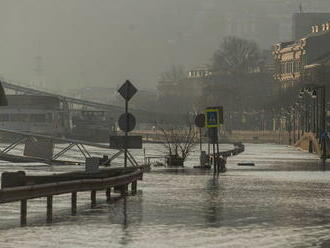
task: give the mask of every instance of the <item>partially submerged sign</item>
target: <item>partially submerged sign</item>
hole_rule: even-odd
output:
[[[113,149],[124,149],[125,147],[125,145],[127,145],[126,148],[129,149],[142,149],[142,136],[127,136],[126,139],[127,139],[125,142],[125,136],[110,136],[110,148]]]
[[[29,137],[25,142],[24,152],[24,156],[34,157],[41,158],[48,160],[52,159],[54,150],[54,144],[52,140],[48,139],[38,139],[34,137]]]

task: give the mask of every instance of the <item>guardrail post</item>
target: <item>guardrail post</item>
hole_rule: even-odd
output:
[[[93,209],[96,205],[96,190],[92,190],[91,193],[91,206]]]
[[[109,203],[111,199],[111,188],[107,188],[106,191],[106,201]]]
[[[137,181],[133,181],[131,185],[131,191],[132,195],[136,195],[137,191]]]
[[[52,196],[47,196],[47,223],[51,223],[52,221],[53,200],[53,196],[51,195]]]
[[[20,222],[21,226],[26,226],[27,220],[27,200],[25,199],[26,200],[21,200],[21,215]]]
[[[77,192],[72,192],[71,197],[71,215],[74,215],[72,216],[76,215],[77,211]]]

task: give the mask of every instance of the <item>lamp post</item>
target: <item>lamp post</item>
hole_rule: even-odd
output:
[[[296,131],[297,127],[296,118],[296,109],[295,107],[291,107],[291,118],[290,122],[291,120],[293,124],[293,144],[297,143],[296,142]]]
[[[298,97],[303,100],[302,110],[303,110],[301,114],[302,118],[302,135],[304,135],[304,133],[308,131],[308,111],[307,106],[306,93],[305,89],[301,89]]]
[[[304,91],[308,92],[314,100],[316,107],[313,109],[317,111],[315,124],[316,126],[315,131],[316,135],[319,139],[319,144],[320,142],[322,150],[321,153],[321,158],[323,166],[324,169],[325,167],[325,163],[327,156],[327,152],[326,141],[327,137],[326,126],[326,89],[325,85],[317,86],[319,85],[312,85],[312,87],[305,88]],[[319,99],[320,99],[321,108],[320,109],[320,114],[318,113],[319,111],[318,107]],[[322,125],[319,125],[319,121],[320,123]],[[302,92],[301,90],[300,93]]]
[[[327,156],[326,137],[327,139],[326,126],[326,106],[325,93],[326,95],[325,89],[325,85],[321,86],[319,86],[318,89],[320,89],[322,99],[321,106],[321,112],[322,120],[321,125],[322,123],[321,131],[322,129],[322,134],[320,135],[322,144],[322,155],[321,157],[322,161],[324,170],[325,168],[325,163]]]

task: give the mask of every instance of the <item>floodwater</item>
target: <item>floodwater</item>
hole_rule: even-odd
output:
[[[19,203],[13,203],[0,205],[0,248],[23,247],[31,248],[40,247],[82,247],[86,248],[121,247],[147,248],[162,247],[311,247],[330,247],[330,172],[320,170],[317,157],[288,146],[267,144],[247,144],[245,153],[228,159],[227,172],[214,180],[211,172],[202,172],[192,167],[198,164],[198,150],[192,155],[183,170],[172,170],[155,167],[152,172],[144,174],[144,180],[138,182],[138,196],[132,196],[109,205],[105,201],[105,192],[98,192],[98,208],[90,209],[90,193],[78,193],[78,216],[70,216],[70,195],[54,196],[54,222],[46,225],[46,199],[28,200],[28,225],[23,228],[19,226]],[[27,164],[18,166],[14,164],[1,162],[0,171],[27,170],[29,174],[42,174],[50,172],[68,171],[83,168],[70,166],[51,166]],[[148,156],[161,154],[162,145],[145,144],[146,152]],[[236,164],[240,162],[255,162],[255,167],[241,167]],[[134,151],[138,160],[143,160],[143,151]],[[230,146],[221,145],[224,150]]]

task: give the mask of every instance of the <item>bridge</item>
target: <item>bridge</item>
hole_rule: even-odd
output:
[[[124,113],[124,107],[96,102],[72,97],[50,92],[45,90],[40,90],[32,88],[7,80],[0,80],[2,85],[5,90],[12,90],[16,94],[35,95],[50,96],[58,98],[63,103],[68,105],[70,111],[79,110],[88,108],[94,110],[101,110],[105,111],[110,112],[113,118],[118,118],[120,114]],[[184,119],[183,115],[154,112],[138,109],[134,109],[130,108],[130,112],[136,116],[140,123],[149,123],[162,122],[166,122],[166,123],[175,121],[177,123],[185,120]]]

